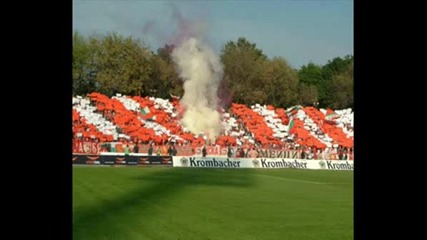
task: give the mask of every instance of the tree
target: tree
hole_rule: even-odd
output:
[[[251,43],[244,38],[240,38],[235,42],[229,41],[224,46],[221,53],[221,60],[224,65],[224,72],[223,81],[227,80],[229,83],[228,89],[229,88],[233,97],[233,102],[237,102],[249,104],[262,95],[262,94],[255,93],[263,86],[260,81],[261,77],[261,69],[263,62],[267,58],[260,49],[257,49],[255,44]]]
[[[332,107],[338,104],[333,101],[336,101],[338,97],[334,96],[338,93],[332,86],[332,79],[337,75],[343,73],[347,69],[349,65],[353,63],[353,56],[348,55],[343,58],[337,57],[332,60],[328,61],[328,63],[323,66],[323,82],[319,86],[319,91],[320,95],[319,104],[322,107]]]
[[[158,55],[154,55],[151,60],[152,71],[150,75],[149,81],[147,81],[144,87],[144,95],[147,95],[164,98],[170,98],[170,94],[178,96],[183,96],[183,90],[182,83],[178,76],[175,65],[172,61],[169,62]]]
[[[298,72],[299,79],[301,83],[304,83],[308,85],[318,85],[322,82],[323,78],[323,74],[322,67],[313,63],[308,63],[310,64],[305,65],[304,64]]]
[[[162,96],[162,98],[170,98],[170,94],[177,96],[183,96],[183,80],[179,77],[176,64],[172,61],[171,55],[174,49],[175,49],[175,45],[171,44],[165,44],[164,47],[158,48],[156,57],[154,57],[152,62],[154,70],[151,78],[153,82],[150,87],[156,89],[155,85],[159,88],[161,92],[158,96]]]
[[[141,95],[143,91],[143,86],[144,82],[148,81],[152,70],[150,62],[152,55],[150,51],[144,47],[142,43],[130,37],[126,38],[116,33],[112,33],[103,37],[101,43],[101,50],[99,54],[97,80],[99,81],[101,90],[108,95],[112,95],[118,92],[125,94],[136,95]]]
[[[316,86],[314,85],[308,85],[304,83],[301,83],[299,89],[299,95],[300,103],[303,105],[312,105],[313,103],[318,101],[318,91]]]
[[[343,58],[339,57],[334,58],[333,60],[329,60],[327,64],[323,66],[323,78],[331,80],[333,76],[338,74],[346,70],[348,66],[348,65],[352,63],[354,59],[352,55],[347,55]]]
[[[224,74],[217,93],[223,107],[227,108],[231,102],[250,104],[259,103],[285,107],[299,103],[308,105],[318,101],[320,107],[340,108],[353,106],[353,56],[337,57],[331,60],[326,65],[322,66],[311,63],[304,65],[298,70],[291,68],[284,58],[268,59],[266,55],[253,43],[240,36],[236,41],[229,41],[223,46],[220,57],[224,67]],[[171,94],[179,96],[183,96],[183,83],[178,74],[176,65],[171,58],[171,54],[175,47],[173,44],[166,44],[155,53],[148,50],[141,40],[112,33],[105,35],[93,35],[85,38],[76,31],[73,36],[73,63],[72,67],[73,81],[73,94],[83,95],[93,91],[98,91],[110,96],[118,92],[129,95],[147,95],[165,98],[169,98]]]
[[[99,49],[99,45],[96,37],[94,36],[87,38],[84,37],[77,32],[73,33],[73,45],[72,68],[73,92],[74,95],[83,95],[98,90],[98,85],[96,81],[97,67],[96,56]]]
[[[333,102],[332,107],[336,109],[353,108],[354,104],[354,66],[351,62],[344,71],[338,74],[333,76],[331,86],[332,91],[335,93],[332,98]]]
[[[262,70],[262,77],[261,82],[263,93],[266,97],[266,101],[265,104],[272,104],[276,106],[288,106],[296,104],[298,95],[298,85],[299,81],[297,72],[288,65],[285,59],[281,58],[274,58],[271,60],[264,60]]]

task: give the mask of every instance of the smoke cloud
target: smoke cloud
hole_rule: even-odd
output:
[[[196,134],[204,133],[212,142],[222,131],[221,116],[218,109],[221,104],[223,94],[218,97],[218,92],[223,74],[223,67],[218,56],[217,56],[204,38],[207,28],[206,19],[207,13],[202,9],[198,9],[197,12],[181,12],[178,6],[173,3],[168,4],[171,11],[171,24],[166,28],[159,28],[157,22],[153,21],[146,22],[143,28],[145,34],[156,36],[162,42],[166,42],[174,47],[171,55],[172,59],[176,64],[179,75],[183,82],[184,94],[181,98],[180,103],[184,110],[180,122],[185,128]],[[172,25],[174,29],[169,29]]]
[[[218,89],[223,73],[223,67],[218,57],[210,47],[199,38],[193,37],[187,37],[172,53],[172,59],[177,64],[180,76],[184,82],[184,94],[180,102],[183,106],[185,111],[181,120],[181,124],[195,134],[204,133],[208,136],[210,140],[214,140],[220,133],[222,128],[221,121],[221,116],[218,110],[218,106],[219,100],[217,94]]]

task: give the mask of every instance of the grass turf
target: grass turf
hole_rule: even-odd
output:
[[[73,239],[142,239],[165,240],[180,239],[184,240],[225,239],[249,239],[336,240],[353,239],[353,171],[334,171],[282,169],[205,169],[183,168],[99,167],[73,167]]]

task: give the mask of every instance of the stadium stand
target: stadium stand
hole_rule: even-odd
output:
[[[353,148],[354,137],[353,120],[353,113],[351,109],[336,110],[328,109],[319,109],[312,107],[293,106],[286,109],[265,105],[255,104],[249,107],[242,104],[233,103],[228,111],[221,109],[223,132],[217,137],[215,142],[207,142],[207,136],[202,133],[193,134],[180,124],[179,120],[184,110],[177,99],[172,100],[150,97],[130,96],[118,95],[111,97],[95,92],[84,96],[73,96],[73,138],[88,139],[103,143],[111,143],[119,141],[127,143],[135,143],[162,145],[170,142],[180,146],[190,146],[196,148],[208,144],[212,145],[241,147],[248,149],[253,147],[262,148],[272,148],[291,149],[300,147],[327,150],[332,153],[342,149]]]

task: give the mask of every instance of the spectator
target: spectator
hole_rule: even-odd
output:
[[[254,146],[249,152],[249,157],[252,158],[257,158],[258,157],[258,153],[255,149]]]
[[[205,144],[202,148],[202,157],[206,157],[207,153],[206,145]]]
[[[240,152],[240,147],[236,149],[236,153],[235,156],[236,158],[240,158],[241,150]]]
[[[160,156],[161,155],[161,151],[160,144],[157,148],[156,152],[157,156]]]
[[[344,150],[343,152],[343,148],[344,147],[340,146],[338,148],[338,156],[339,160],[343,160],[343,154]]]
[[[243,148],[244,147],[240,148],[240,152],[239,155],[242,159],[243,158],[245,157],[245,153]]]
[[[313,159],[318,159],[318,152],[316,148],[317,147],[313,147],[312,151],[313,155]]]
[[[232,156],[232,149],[230,145],[229,145],[227,150],[227,154],[228,158],[231,158]]]
[[[153,145],[151,144],[150,143],[148,151],[148,155],[151,156],[153,153]]]
[[[172,156],[176,156],[177,154],[177,150],[174,144],[172,147]]]
[[[169,145],[168,150],[169,151],[167,151],[169,156],[173,156],[173,150],[171,145]]]
[[[167,156],[168,154],[168,149],[165,144],[163,144],[161,150],[161,155],[163,156]]]
[[[302,148],[300,156],[300,159],[305,159],[306,157],[305,149],[303,148]]]
[[[344,153],[343,157],[343,160],[348,160],[348,148],[344,148],[343,155]]]
[[[125,151],[125,156],[129,156],[130,150],[129,149],[129,145],[126,144],[125,149],[124,153]]]

